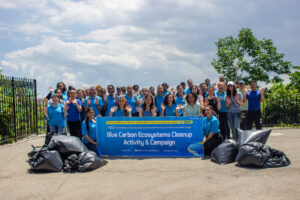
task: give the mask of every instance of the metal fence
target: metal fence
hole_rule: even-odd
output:
[[[37,105],[37,101],[36,80],[29,79],[23,78],[9,77],[0,75],[0,144],[7,143],[12,141],[16,141],[21,138],[27,137],[32,134],[38,134],[38,122]]]
[[[300,96],[299,94],[297,95],[287,96],[267,97],[266,96],[265,101],[262,105],[262,112],[263,126],[266,127],[280,127],[284,128],[289,127],[299,127],[300,125]]]

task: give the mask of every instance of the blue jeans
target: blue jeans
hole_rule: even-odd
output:
[[[240,122],[239,113],[237,113],[227,112],[227,115],[230,128],[232,131],[232,135],[233,139],[237,139],[238,135],[237,137],[237,128],[240,128]]]
[[[95,152],[97,155],[98,156],[99,156],[98,149],[97,151],[97,146],[89,142],[85,144],[87,148],[91,151]]]
[[[49,125],[50,133],[63,133],[63,131],[64,127],[60,127],[53,125]]]

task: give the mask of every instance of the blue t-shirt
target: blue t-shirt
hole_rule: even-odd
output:
[[[183,97],[177,96],[176,97],[176,101],[177,105],[180,105],[184,106],[185,105],[185,101]],[[182,115],[183,111],[184,110],[180,109],[178,111],[179,115]]]
[[[217,92],[216,90],[215,95],[217,98],[222,97],[222,98],[221,102],[220,100],[221,108],[219,111],[222,112],[227,112],[226,103],[225,105],[226,92],[223,92],[221,95],[218,90]]]
[[[164,116],[176,116],[176,109],[177,105],[176,104],[172,104],[172,106],[170,107],[167,105],[165,109]]]
[[[64,113],[64,105],[62,105],[58,103],[54,108],[52,105],[50,105],[47,107],[48,121],[48,125],[51,125],[59,127],[64,127],[66,126],[65,122]]]
[[[129,106],[129,104],[132,108],[132,113],[136,113],[137,111],[136,106],[137,108],[137,104],[135,103],[137,103],[133,95],[132,94],[130,98],[126,93],[125,98],[127,102],[127,106]]]
[[[116,106],[115,111],[116,112],[113,112],[112,116],[115,117],[125,117],[125,109],[118,109]]]
[[[107,106],[105,114],[105,116],[109,116],[110,115],[110,111],[113,106],[116,106],[116,102],[114,96],[109,96],[111,95],[107,96],[108,102],[107,101]]]
[[[69,107],[67,111],[67,121],[72,121],[72,122],[76,121],[80,121],[81,120],[81,116],[80,113],[77,108],[75,104],[71,103],[67,105],[69,106],[67,107]],[[76,100],[79,106],[81,106],[81,101],[77,99]]]
[[[88,118],[89,130],[87,130],[86,123],[86,121],[83,121],[82,126],[82,135],[85,136],[83,135],[87,135],[94,141],[96,141],[96,123],[95,123],[89,119]],[[82,140],[85,144],[89,142],[83,137],[82,136]]]
[[[152,117],[152,112],[150,111],[145,111],[142,107],[142,113],[143,117]]]
[[[163,96],[167,95],[168,93],[169,95],[169,91],[167,90],[163,92]]]
[[[190,93],[190,88],[188,88],[184,90],[184,92],[186,95]]]
[[[94,109],[95,115],[96,116],[98,116],[100,113],[100,111],[97,106],[95,102],[96,98],[98,99],[98,102],[101,107],[100,103],[101,105],[102,98],[98,96],[96,96],[93,98],[90,96],[85,99],[83,107],[85,108],[87,104],[87,99],[89,98],[91,102],[89,105],[89,107]]]
[[[220,132],[219,129],[219,124],[220,124],[217,118],[213,115],[212,114],[211,118],[205,117],[203,122],[204,124],[204,130],[207,137],[210,133],[212,133],[216,134]]]
[[[157,95],[155,104],[157,108],[157,112],[162,112],[161,104],[162,104],[164,100],[164,96],[166,96],[162,94],[161,96]]]
[[[261,95],[259,91],[258,90],[256,91],[248,91],[246,95],[246,97],[248,100],[248,111],[259,111],[260,109],[260,105]]]
[[[62,92],[62,97],[64,101],[67,101],[68,99],[67,91],[63,91],[65,92]]]

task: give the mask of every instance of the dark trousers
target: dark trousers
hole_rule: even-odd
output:
[[[89,142],[85,144],[88,149],[96,153],[97,155],[98,156],[99,156],[98,149],[97,151],[97,146]]]
[[[248,111],[247,118],[247,128],[248,130],[252,130],[252,126],[254,120],[256,128],[258,130],[262,129],[262,117],[260,109],[259,111]]]
[[[224,140],[230,137],[230,133],[228,123],[227,112],[219,112],[219,116],[220,126],[219,128]]]
[[[214,148],[215,148],[220,144],[223,142],[223,136],[220,134],[214,134],[213,137],[205,142],[204,142],[203,146],[204,144],[204,155],[210,155]]]
[[[68,122],[68,126],[70,131],[70,135],[73,136],[79,137],[81,140],[81,121],[68,121],[67,124]]]
[[[244,110],[240,112],[241,116],[240,117],[241,120],[240,127],[242,130],[247,130],[247,115],[248,111],[246,110]]]

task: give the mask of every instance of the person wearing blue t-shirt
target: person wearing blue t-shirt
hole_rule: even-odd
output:
[[[113,85],[108,85],[107,87],[108,93],[109,95],[105,97],[105,102],[104,109],[106,110],[105,112],[105,116],[109,116],[110,114],[110,109],[115,106],[116,106],[116,97],[115,99],[114,94],[115,90]]]
[[[102,97],[101,99],[100,97],[96,95],[96,89],[95,87],[91,87],[90,90],[90,96],[89,96],[85,99],[83,107],[84,107],[84,108],[86,112],[88,108],[93,108],[96,116],[100,115],[101,108],[100,103],[102,101]]]
[[[211,87],[212,86],[210,82],[210,79],[205,79],[205,84],[206,82],[207,87]]]
[[[191,79],[187,80],[187,82],[188,87],[189,88],[185,89],[185,91],[184,91],[186,95],[190,93],[193,85],[194,85],[192,80]]]
[[[117,101],[117,106],[113,107],[111,107],[110,113],[110,117],[131,117],[131,115],[132,107],[130,106],[127,107],[127,103],[125,97],[121,96],[120,96]]]
[[[128,106],[131,106],[132,110],[132,116],[138,117],[139,115],[137,109],[137,108],[139,105],[140,104],[138,99],[137,98],[137,94],[133,94],[133,88],[130,84],[127,88],[127,94],[125,96],[126,101]]]
[[[97,150],[97,145],[96,130],[97,128],[96,124],[95,113],[93,108],[88,108],[87,111],[87,116],[85,120],[83,121],[82,126],[82,136],[83,134],[82,140],[88,149],[94,152],[99,156],[99,154]]]
[[[163,88],[160,84],[157,88],[157,95],[155,99],[155,105],[157,109],[157,116],[160,116],[162,111],[161,104],[163,103],[164,99]]]
[[[264,95],[265,87],[264,89],[263,87],[261,91],[257,90],[257,85],[256,81],[251,81],[250,84],[251,91],[245,92],[245,89],[243,89],[244,96],[243,97],[243,101],[244,103],[247,99],[248,101],[248,105],[247,124],[247,129],[251,131],[252,127],[253,121],[255,122],[256,129],[262,129],[262,117],[261,113],[260,102],[264,102]]]
[[[143,104],[138,108],[139,116],[140,117],[155,117],[156,113],[156,109],[157,109],[154,105],[154,100],[152,95],[149,94],[145,96],[145,99]]]
[[[169,94],[168,87],[169,89],[169,85],[166,83],[162,83],[163,90],[163,94],[164,96],[168,94]]]
[[[212,107],[208,105],[209,106],[205,106],[205,112],[206,116],[204,119],[203,124],[204,132],[206,137],[203,146],[205,155],[210,155],[210,154],[213,150],[215,148],[220,144],[222,143],[223,139],[222,135],[220,134],[219,125],[220,124],[218,119],[217,119],[213,113],[214,112]]]
[[[73,136],[80,137],[81,129],[81,117],[80,113],[82,109],[80,100],[76,99],[76,91],[74,90],[69,90],[69,100],[65,103],[65,107],[67,111],[67,123],[70,131],[70,135]]]
[[[177,107],[175,99],[173,95],[171,94],[167,94],[164,99],[164,101],[161,106],[162,107],[162,111],[161,116],[179,116],[178,110],[175,108]]]
[[[220,129],[221,133],[223,137],[223,139],[230,138],[230,135],[228,123],[227,110],[225,102],[226,94],[226,90],[225,92],[226,87],[225,82],[219,82],[218,85],[218,91],[215,92],[215,95],[218,99],[219,102],[220,100],[221,108],[219,111]]]
[[[51,133],[62,133],[64,128],[66,127],[65,118],[66,114],[66,110],[65,106],[60,104],[59,101],[59,97],[55,94],[53,95],[52,96],[52,104],[51,104],[45,108],[44,106],[43,111],[44,111],[45,117],[48,121],[48,123],[50,130]]]
[[[183,115],[183,111],[181,107],[185,105],[184,94],[184,90],[182,86],[180,85],[178,85],[177,88],[177,92],[175,102],[176,100],[176,104],[181,108],[177,110],[179,111],[178,112],[179,116],[182,116]]]

